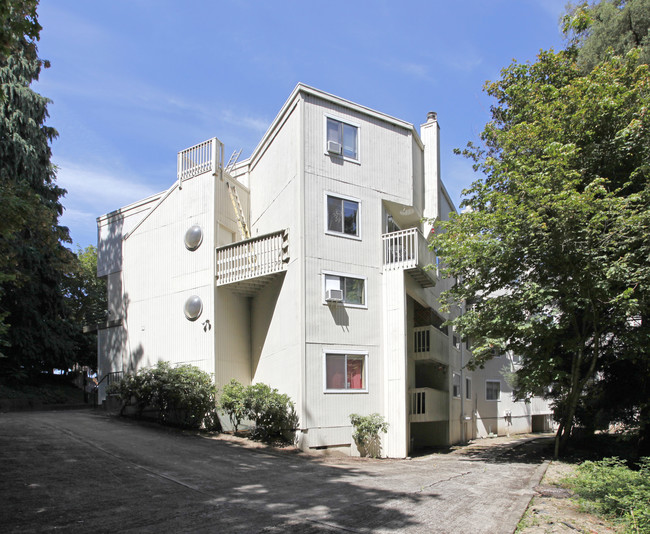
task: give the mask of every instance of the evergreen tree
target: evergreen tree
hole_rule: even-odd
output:
[[[0,360],[0,376],[24,376],[34,371],[66,366],[71,355],[70,326],[61,283],[64,272],[69,271],[74,255],[61,244],[70,241],[67,228],[60,226],[58,221],[63,209],[60,199],[66,191],[56,185],[54,168],[51,162],[50,142],[58,135],[54,129],[46,125],[48,99],[35,92],[30,86],[37,79],[44,64],[38,57],[34,42],[38,37],[37,29],[35,34],[14,35],[8,40],[3,34],[3,50],[9,50],[8,54],[0,57],[0,87],[3,97],[0,101],[0,319],[0,341],[2,353]],[[17,2],[3,3],[2,15],[9,13],[13,19],[28,16],[23,22],[34,29],[36,2]]]
[[[584,72],[589,72],[599,63],[608,58],[610,54],[622,55],[634,48],[639,48],[639,63],[650,64],[650,0],[601,0],[594,3],[584,2],[570,7],[568,12],[563,18],[563,30],[572,48],[576,50],[578,63]]]

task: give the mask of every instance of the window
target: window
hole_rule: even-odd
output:
[[[393,216],[389,214],[387,214],[386,221],[386,233],[390,233],[398,231],[402,230],[401,229],[398,224],[394,221]]]
[[[453,377],[452,388],[453,397],[460,397],[461,395],[460,389],[461,383],[461,379],[460,374],[456,373],[453,373]]]
[[[325,353],[325,391],[354,392],[362,392],[367,390],[366,381],[366,361],[367,355],[360,353]]]
[[[365,279],[331,273],[324,273],[325,283],[325,293],[331,289],[343,291],[343,302],[348,305],[366,307],[365,286]]]
[[[500,397],[500,381],[486,380],[486,400],[493,400],[498,401]]]
[[[333,153],[356,160],[358,159],[358,127],[329,117],[326,118],[326,152]]]
[[[359,237],[359,230],[358,226],[359,216],[359,202],[349,198],[345,198],[327,195],[326,200],[326,231],[329,233],[343,234],[347,236]]]
[[[452,326],[452,330],[453,332],[452,336],[453,340],[453,346],[458,350],[460,350],[461,346],[461,341],[459,335],[456,333],[455,326]]]
[[[465,397],[467,400],[471,400],[472,396],[471,378],[466,378],[465,381]]]

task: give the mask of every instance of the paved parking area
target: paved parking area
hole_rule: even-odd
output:
[[[537,455],[525,454],[526,445],[512,449],[512,444],[493,444],[487,448],[478,446],[445,454],[434,454],[407,460],[369,461],[278,452],[263,448],[250,448],[235,440],[212,439],[149,425],[142,425],[89,411],[0,413],[0,532],[219,532],[223,533],[290,532],[508,533],[513,532],[547,466]]]

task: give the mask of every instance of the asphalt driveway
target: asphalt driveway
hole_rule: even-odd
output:
[[[317,457],[243,446],[237,441],[207,438],[149,425],[141,425],[88,410],[0,414],[0,532],[186,532],[255,533],[306,532],[512,533],[547,465],[535,456],[522,453],[526,446],[502,445],[424,456],[410,460],[363,460]]]

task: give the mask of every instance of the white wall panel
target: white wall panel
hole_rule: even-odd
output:
[[[164,360],[176,363],[191,363],[210,373],[214,372],[214,331],[204,329],[206,320],[215,325],[214,294],[214,177],[208,173],[183,182],[182,189],[176,188],[123,243],[124,252],[122,278],[124,305],[124,321],[128,334],[127,350],[131,358],[132,367],[140,368]],[[184,315],[184,302],[192,295],[198,295],[203,301],[203,312],[197,321],[188,321]],[[193,225],[200,225],[204,235],[202,245],[195,251],[188,251],[184,244],[185,232]]]
[[[251,191],[250,202],[250,221],[252,237],[280,230],[288,230],[289,256],[290,260],[285,273],[276,278],[251,300],[251,320],[250,337],[251,341],[250,362],[251,381],[266,383],[291,397],[302,420],[303,354],[304,348],[301,342],[304,326],[301,304],[304,298],[301,286],[303,267],[301,258],[302,212],[300,190],[301,132],[300,105],[297,104],[287,112],[280,127],[273,131],[258,158],[250,163],[249,178]]]

